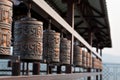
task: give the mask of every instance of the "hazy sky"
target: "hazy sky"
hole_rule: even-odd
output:
[[[105,48],[103,51],[103,54],[109,54],[117,56],[120,56],[120,0],[107,0],[107,5],[109,20],[111,32],[112,44],[112,48],[108,49]]]

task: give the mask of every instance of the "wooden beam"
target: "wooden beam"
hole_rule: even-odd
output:
[[[47,75],[36,75],[32,76],[34,75],[26,76],[12,76],[14,77],[8,76],[4,76],[2,77],[1,75],[0,80],[74,80],[79,79],[84,77],[93,76],[99,75],[103,73],[101,72],[97,73],[80,73],[66,74],[59,74],[55,75],[57,74],[53,75],[55,74]]]
[[[87,4],[85,5],[89,7],[100,15],[102,15],[100,16],[106,15],[104,14],[91,5],[89,2],[85,1],[83,1]]]
[[[106,27],[106,26],[96,19],[92,19],[99,24],[104,27]]]
[[[9,59],[14,61],[19,60],[20,62],[20,57],[18,56],[6,55],[0,55],[0,59]]]
[[[80,22],[75,25],[75,29],[76,28],[83,23],[85,22],[82,20]]]
[[[74,0],[69,1],[69,0],[67,2],[67,11],[66,20],[70,26],[74,29],[74,7],[75,5]],[[71,65],[73,64],[73,55],[74,51],[73,53],[74,49],[73,51],[74,47],[74,35],[72,33],[71,40],[71,49],[70,53],[71,51],[70,56],[70,65],[67,65],[66,68],[66,73],[72,73],[72,69]]]
[[[83,17],[88,18],[104,18],[106,16],[96,15],[83,15]],[[81,16],[77,15],[73,17],[77,18],[81,18]]]
[[[47,1],[52,4],[56,11],[62,16],[64,14],[56,4],[56,3],[53,2],[55,1],[49,0]]]
[[[88,18],[104,18],[104,16],[92,15],[94,16],[88,15],[83,15],[83,17]]]
[[[89,32],[88,35],[88,42],[92,47],[93,43],[93,33],[90,29],[88,32]],[[91,72],[91,68],[88,68],[87,71],[90,72]],[[90,50],[89,49],[88,51],[90,54],[91,56],[92,54]],[[87,80],[91,80],[91,77],[88,77]]]

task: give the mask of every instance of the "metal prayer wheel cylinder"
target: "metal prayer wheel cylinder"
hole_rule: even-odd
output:
[[[61,64],[70,64],[70,53],[71,45],[71,41],[66,38],[61,38],[60,47],[60,60]]]
[[[89,57],[89,67],[92,68],[92,57],[90,52]]]
[[[96,69],[98,69],[98,63],[99,63],[97,58],[96,61]]]
[[[46,62],[50,63],[48,62],[59,62],[60,60],[59,56],[60,50],[60,33],[58,33],[52,30],[45,30],[43,34],[44,35],[43,38],[43,58]]]
[[[83,49],[82,54],[82,59],[83,67],[86,68],[86,53]]]
[[[95,69],[97,69],[97,59],[95,57]]]
[[[22,18],[21,20],[15,22],[14,31],[14,38],[15,36],[14,41],[14,45],[13,52],[14,50],[14,55],[20,56],[20,59],[23,60],[41,60],[42,58],[42,52],[43,48],[42,50],[43,43],[42,45],[43,33],[43,23],[39,21],[37,21],[37,20],[33,18],[25,17],[26,18]]]
[[[98,69],[98,60],[99,59],[95,58],[95,68]]]
[[[11,41],[11,29],[12,23],[11,25],[12,21],[12,5],[13,5],[11,1],[9,0],[0,0],[0,55],[10,55],[10,51]]]
[[[97,69],[100,69],[100,61],[101,60],[97,59]]]
[[[90,53],[86,52],[86,66],[88,69],[89,65],[89,54]]]
[[[102,70],[103,69],[102,66],[102,61],[100,61],[100,69]]]
[[[79,46],[75,45],[74,48],[74,60],[73,58],[74,62],[73,60],[75,66],[82,66],[82,50]]]
[[[95,68],[95,59],[96,58],[92,57],[92,67]]]

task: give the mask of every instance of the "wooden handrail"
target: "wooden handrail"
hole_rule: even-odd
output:
[[[32,76],[34,75],[28,76],[6,76],[0,77],[0,80],[74,80],[79,79],[85,77],[95,76],[98,75],[103,74],[100,72],[98,73],[80,73],[66,74],[62,74],[52,75],[54,74],[50,75],[38,75]]]

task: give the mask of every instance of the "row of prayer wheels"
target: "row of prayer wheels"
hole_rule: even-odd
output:
[[[86,68],[91,68],[98,69],[102,69],[102,64],[101,60],[94,57],[92,57],[91,53],[87,52],[83,50],[82,51],[82,47],[81,49],[80,47],[75,45],[74,48],[74,60],[73,58],[74,62],[74,65],[77,66],[83,67]]]
[[[43,38],[43,58],[46,62],[51,63],[56,63],[60,62],[62,64],[70,64],[70,53],[71,45],[71,41],[66,38],[61,38],[60,40],[60,33],[58,33],[52,30],[45,30],[43,34],[44,35]]]
[[[40,21],[38,21],[30,16],[28,16],[16,21],[15,20],[14,29],[14,37],[13,48],[13,52],[15,56],[20,56],[20,59],[24,61],[29,61],[42,60],[48,63],[55,63],[66,64],[70,64],[70,59],[71,45],[71,41],[66,38],[60,38],[60,33],[56,32],[55,31],[50,29],[46,30],[43,31],[43,23]],[[0,13],[1,11],[0,18],[0,55],[10,55],[11,38],[12,14],[12,2],[9,0],[0,0]],[[92,68],[92,63],[94,68],[102,68],[101,65],[103,64],[98,59],[94,59],[94,57],[92,61],[92,57],[91,53],[86,52],[76,45],[74,45],[74,55],[73,64],[76,66],[80,66],[86,68]]]

